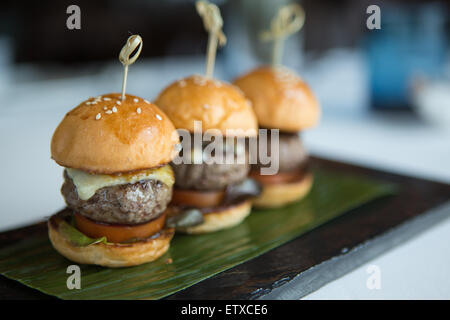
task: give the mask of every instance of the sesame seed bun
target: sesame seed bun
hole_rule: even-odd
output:
[[[202,131],[210,129],[218,129],[223,135],[242,136],[256,136],[258,127],[255,114],[249,102],[238,88],[230,84],[216,80],[206,78],[202,76],[196,75],[175,82],[170,85],[160,93],[155,102],[169,117],[172,121],[177,129],[185,129],[193,133],[194,131],[194,121],[202,121]],[[232,133],[226,130],[238,130]]]
[[[48,222],[48,230],[49,238],[54,248],[63,256],[72,261],[83,264],[91,264],[109,267],[124,267],[138,265],[155,260],[164,254],[169,248],[171,240],[174,234],[174,229],[163,229],[158,234],[151,238],[136,242],[124,244],[118,243],[97,243],[81,247],[73,244],[60,232],[59,225],[55,220],[54,215]]]
[[[261,195],[253,200],[253,206],[260,208],[275,208],[284,206],[288,204],[299,200],[306,196],[309,192],[313,184],[313,176],[311,173],[307,173],[301,180],[293,182],[288,183],[266,184],[262,184],[263,190]]]
[[[256,69],[236,79],[233,83],[240,88],[252,103],[260,126],[265,128],[278,129],[289,132],[294,132],[306,129],[315,126],[319,120],[320,114],[319,104],[307,84],[300,79],[295,73],[285,68],[276,68],[265,66]]]
[[[204,221],[202,224],[190,227],[177,228],[175,231],[188,234],[201,234],[213,232],[233,227],[239,224],[251,213],[252,200],[246,200],[234,205],[229,206],[220,208],[211,212],[206,213],[203,215]]]
[[[51,143],[51,156],[60,166],[79,169],[94,173],[110,174],[151,168],[165,164],[171,161],[175,155],[174,147],[179,141],[174,126],[167,116],[155,105],[146,100],[128,94],[122,102],[118,93],[113,93],[89,99],[83,102],[74,109],[68,112],[55,131]]]

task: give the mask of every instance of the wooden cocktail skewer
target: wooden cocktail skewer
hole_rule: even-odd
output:
[[[134,63],[137,59],[141,52],[143,44],[142,38],[138,35],[133,35],[128,38],[126,43],[120,52],[119,57],[120,62],[123,64],[124,68],[123,80],[122,87],[121,100],[125,99],[126,84],[127,82],[128,66]],[[134,51],[135,53],[132,57],[131,55]]]
[[[290,35],[299,31],[304,24],[305,18],[305,13],[302,7],[297,4],[291,4],[281,7],[278,11],[276,15],[272,20],[270,30],[261,33],[261,40],[266,41],[273,41],[272,66],[278,66],[281,64],[283,51],[284,40]]]
[[[209,32],[209,35],[207,51],[206,70],[205,75],[207,78],[211,78],[213,74],[216,55],[217,45],[222,46],[226,44],[226,36],[222,31],[223,21],[220,12],[219,8],[214,4],[202,0],[196,2],[196,8],[198,13],[202,17],[205,29]]]

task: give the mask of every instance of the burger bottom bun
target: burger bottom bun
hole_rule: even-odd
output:
[[[82,264],[92,264],[107,267],[123,267],[139,265],[148,262],[154,261],[165,253],[169,248],[170,242],[174,234],[174,229],[162,229],[157,237],[142,241],[126,244],[112,244],[98,243],[83,247],[75,246],[69,241],[59,232],[58,227],[48,221],[49,238],[54,248],[63,256],[72,261]]]
[[[281,207],[288,204],[299,200],[308,194],[313,184],[313,176],[311,173],[307,173],[301,180],[295,182],[285,183],[271,184],[267,184],[263,185],[263,190],[260,196],[254,199],[253,200],[253,206],[260,208],[272,208]]]
[[[203,215],[204,221],[202,224],[190,227],[177,228],[177,232],[179,231],[183,233],[192,234],[197,234],[208,233],[224,229],[230,228],[239,224],[250,214],[252,203],[251,205],[251,200],[246,200],[235,205],[221,208],[216,211],[209,212]]]

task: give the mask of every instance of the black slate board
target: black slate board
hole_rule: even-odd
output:
[[[448,216],[449,210],[439,210],[429,213],[431,209],[442,205],[450,199],[450,185],[383,172],[327,160],[313,158],[311,162],[313,166],[365,175],[386,181],[395,183],[400,187],[397,195],[380,199],[356,209],[300,237],[261,256],[224,272],[168,297],[167,299],[240,299],[273,298],[294,299],[299,298],[317,289],[321,286],[348,272],[374,257]],[[47,299],[51,297],[0,276],[0,298],[17,299]],[[45,223],[6,232],[0,234],[0,246],[16,241],[31,233],[40,233],[46,231]]]

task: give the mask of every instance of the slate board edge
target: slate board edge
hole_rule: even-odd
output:
[[[255,290],[254,293],[261,291],[265,293],[253,295],[253,299],[264,300],[287,300],[300,299],[317,290],[329,283],[341,277],[373,259],[418,235],[428,230],[442,221],[450,217],[450,201],[445,203],[422,214],[404,222],[381,235],[367,241],[351,249],[347,252],[323,262],[299,274],[292,279],[269,291],[261,289]]]

